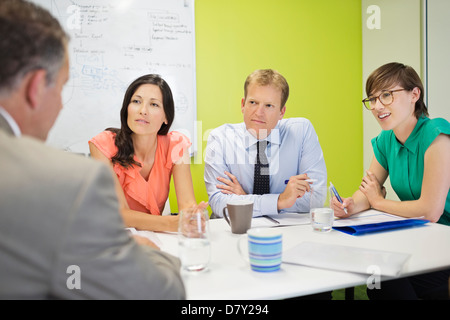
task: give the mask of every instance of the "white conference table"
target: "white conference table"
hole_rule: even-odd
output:
[[[280,270],[272,273],[263,273],[252,271],[248,263],[240,255],[237,249],[238,240],[247,235],[240,235],[232,234],[229,226],[224,219],[211,219],[210,223],[211,237],[211,260],[207,270],[195,273],[182,270],[182,274],[188,300],[243,300],[282,299],[307,295],[367,284],[368,274],[337,271],[283,263]],[[318,233],[313,231],[310,225],[302,225],[282,227],[277,227],[283,232],[283,252],[305,241],[348,246],[369,249],[410,254],[409,258],[404,265],[399,278],[407,276],[450,268],[450,227],[433,223],[428,223],[424,226],[359,236],[353,236],[334,230],[328,233]],[[178,257],[178,240],[176,234],[166,233],[157,233],[162,244],[161,249]],[[382,280],[393,279],[382,276]]]

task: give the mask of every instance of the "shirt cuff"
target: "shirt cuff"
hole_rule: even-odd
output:
[[[255,214],[254,216],[265,215],[271,215],[278,214],[277,205],[279,194],[265,194],[261,196],[260,201],[260,212],[259,214]]]

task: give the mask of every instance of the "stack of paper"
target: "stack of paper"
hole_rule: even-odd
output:
[[[279,213],[281,214],[267,215],[256,217],[252,219],[252,227],[266,227],[287,226],[298,225],[309,224],[310,220],[309,213]]]

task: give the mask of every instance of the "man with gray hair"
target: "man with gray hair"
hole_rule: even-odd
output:
[[[111,171],[104,165],[93,160],[49,148],[43,144],[62,106],[61,92],[69,76],[68,37],[56,19],[47,11],[31,3],[21,0],[0,0],[0,125],[0,299],[181,299],[185,298],[185,289],[179,273],[180,263],[178,259],[156,249],[149,243],[131,237],[126,230],[120,215]]]

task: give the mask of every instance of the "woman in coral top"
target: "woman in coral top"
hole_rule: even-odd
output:
[[[188,149],[191,144],[186,136],[178,132],[168,132],[174,118],[174,103],[171,90],[167,83],[158,75],[151,74],[140,77],[130,84],[125,94],[120,114],[121,122],[121,129],[109,128],[89,141],[90,152],[92,157],[110,164],[117,176],[118,185],[117,190],[125,225],[139,229],[158,231],[176,231],[178,226],[178,216],[161,216],[169,193],[170,180],[173,175],[179,210],[197,205],[195,198],[190,170],[190,161]],[[198,205],[205,209],[207,204],[203,202]]]

